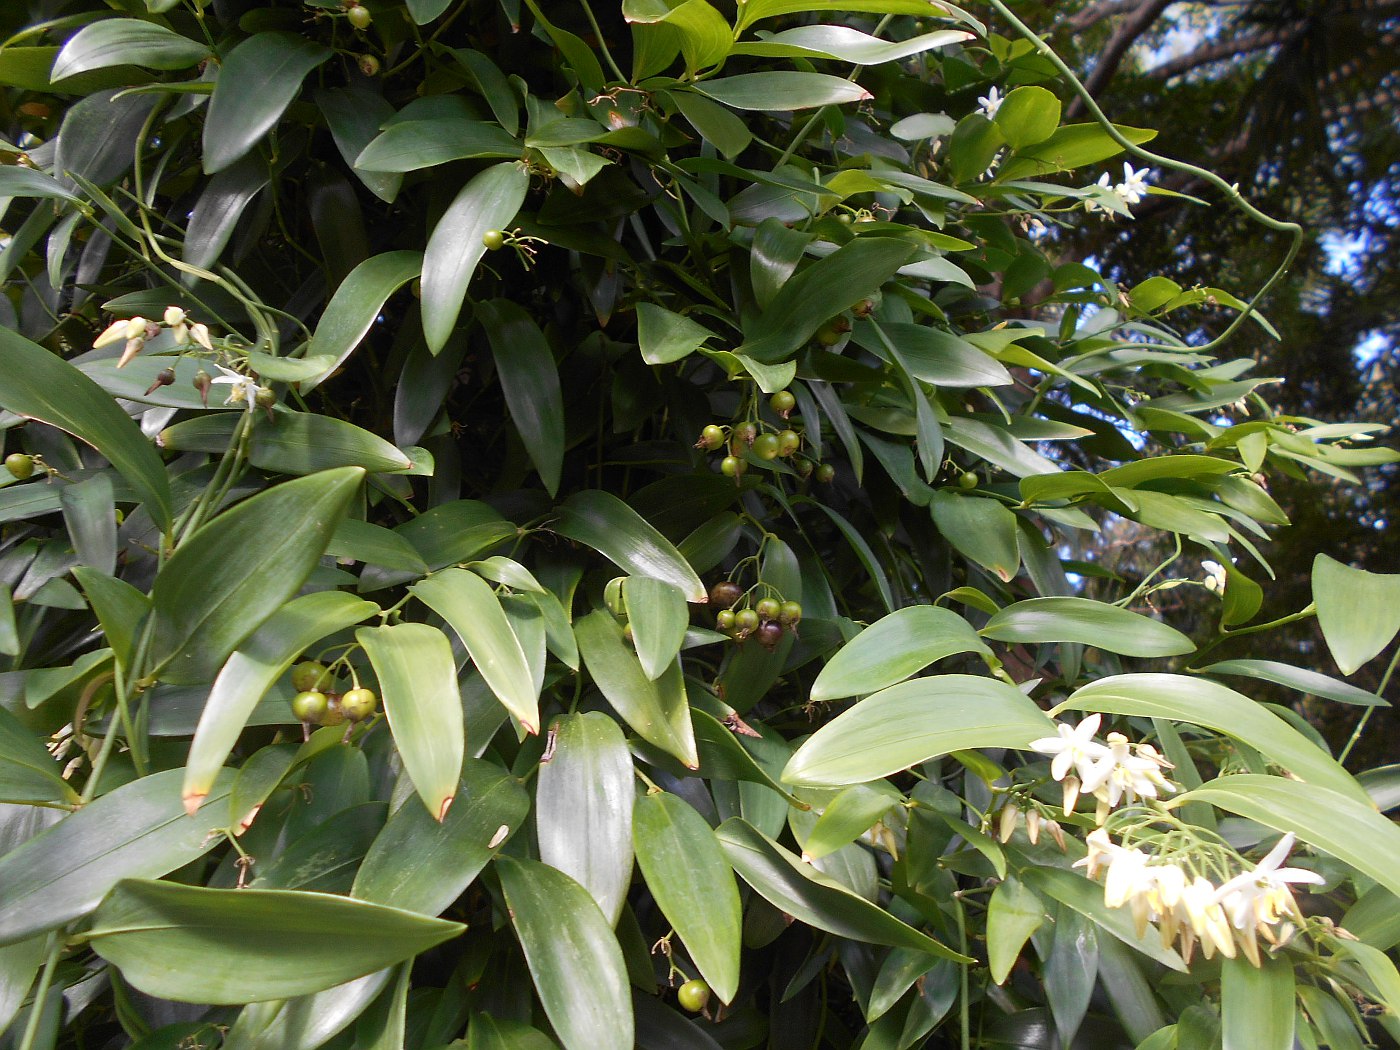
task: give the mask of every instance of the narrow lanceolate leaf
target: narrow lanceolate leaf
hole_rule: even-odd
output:
[[[1242,658],[1222,661],[1199,668],[1200,673],[1214,675],[1239,676],[1272,682],[1304,693],[1359,706],[1391,706],[1382,697],[1339,680],[1306,668],[1301,668],[1275,661]]]
[[[304,77],[331,56],[331,50],[296,33],[278,31],[257,33],[240,43],[223,61],[208,108],[203,135],[203,166],[206,174],[216,173],[241,158],[275,125],[299,91]]]
[[[553,752],[549,759],[540,763],[535,805],[540,860],[572,877],[591,894],[611,926],[616,924],[631,880],[633,861],[633,806],[635,795],[633,762],[622,733],[613,717],[597,711],[563,716],[552,726]]]
[[[6,379],[0,386],[0,408],[58,427],[98,450],[138,493],[155,521],[164,529],[170,525],[171,509],[168,479],[160,457],[136,425],[96,383],[54,354],[7,328],[0,327],[0,368]]]
[[[1187,966],[1176,952],[1162,946],[1159,935],[1150,928],[1141,937],[1137,934],[1130,909],[1110,908],[1105,904],[1103,886],[1073,872],[1054,868],[1035,867],[1022,870],[1021,875],[1041,897],[1050,897],[1080,914],[1114,937],[1167,967],[1184,973]]]
[[[1196,649],[1189,638],[1168,625],[1131,611],[1088,599],[1072,597],[1032,598],[1012,604],[994,614],[980,632],[985,637],[1011,643],[1078,642],[1125,655],[1144,657],[1158,657],[1186,654]]]
[[[786,915],[833,934],[863,942],[918,949],[939,957],[964,962],[971,960],[922,933],[804,862],[737,816],[724,822],[715,834],[729,863],[745,882]]]
[[[82,588],[118,663],[124,666],[129,664],[136,630],[149,610],[150,602],[145,594],[127,582],[84,566],[78,566],[73,569],[74,578]]]
[[[704,585],[676,548],[632,508],[612,494],[599,490],[585,490],[572,495],[561,507],[550,528],[561,535],[591,547],[634,576],[648,576],[668,582],[679,588],[688,602],[706,602],[708,597]]]
[[[152,996],[186,1002],[231,1004],[284,999],[320,991],[398,963],[462,933],[464,925],[329,894],[278,890],[200,888],[165,882],[130,880],[119,882],[98,909],[87,935],[92,949],[119,969],[129,983]]]
[[[420,275],[423,263],[422,253],[414,251],[396,251],[374,256],[355,267],[339,285],[322,315],[306,353],[307,357],[324,357],[335,362],[318,377],[301,382],[303,394],[326,380],[350,355],[368,332],[390,295]]]
[[[531,734],[539,732],[538,697],[526,657],[493,589],[479,575],[462,569],[447,568],[415,584],[411,589],[413,594],[445,619],[462,640],[482,676],[505,708],[518,719],[525,730]]]
[[[456,323],[472,276],[486,250],[482,237],[488,230],[509,228],[524,201],[529,184],[529,172],[521,163],[509,162],[488,167],[464,186],[438,221],[429,239],[423,262],[422,289],[422,317],[424,336],[430,349],[436,354],[444,346]]]
[[[76,801],[77,795],[61,775],[61,768],[39,737],[6,710],[0,707],[0,799],[17,802]],[[8,595],[0,591],[0,600],[8,601]]]
[[[870,695],[816,732],[798,749],[782,773],[784,783],[808,785],[841,785],[869,782],[951,751],[989,747],[1026,748],[1031,741],[1054,732],[1054,724],[1021,691],[994,679],[957,674],[915,679]]]
[[[5,888],[0,900],[0,944],[9,944],[67,923],[90,912],[120,878],[158,878],[203,855],[220,841],[217,832],[230,824],[227,802],[233,771],[222,773],[211,790],[205,807],[195,818],[185,814],[179,800],[180,769],[171,769],[140,778],[104,795],[0,858],[0,882]]]
[[[352,895],[362,899],[428,915],[438,915],[456,900],[523,823],[531,802],[518,780],[490,762],[468,758],[464,764],[458,799],[440,824],[417,805],[402,805],[390,818],[367,853],[355,879]]]
[[[632,628],[634,645],[644,672],[650,680],[656,680],[673,663],[680,650],[689,622],[689,614],[684,595],[672,584],[649,577],[640,576],[628,578],[622,590],[629,624]]]
[[[345,467],[286,482],[252,497],[214,518],[179,546],[159,572],[152,590],[154,625],[153,659],[167,682],[182,684],[210,681],[234,648],[297,592],[322,555],[350,499],[365,475],[361,468]]]
[[[132,18],[119,17],[96,22],[83,28],[65,44],[55,60],[49,75],[54,82],[82,72],[119,65],[129,64],[164,70],[185,69],[198,63],[210,55],[206,45],[179,35],[155,23]]]
[[[932,606],[917,606],[899,610],[873,623],[840,649],[825,666],[812,685],[811,701],[823,701],[876,692],[906,679],[931,663],[949,656],[968,652],[991,653],[966,620],[950,610]]]
[[[633,835],[637,860],[658,907],[676,931],[702,975],[722,1002],[732,1001],[739,982],[742,924],[740,900],[736,880],[711,827],[693,807],[676,795],[657,791],[637,801],[634,814]]]
[[[1242,957],[1221,960],[1221,1022],[1223,1050],[1293,1050],[1295,1019],[1295,977],[1292,961],[1286,957],[1274,958],[1264,954],[1259,967]]]
[[[504,299],[497,299],[478,305],[475,316],[485,328],[509,411],[527,451],[550,495],[557,493],[561,473],[565,439],[563,402],[558,369],[552,352],[540,328],[521,306]]]
[[[1400,574],[1378,574],[1350,567],[1319,553],[1315,559],[1312,572],[1312,591],[1319,623],[1330,651],[1343,675],[1350,675],[1377,655],[1393,640],[1400,628]]]
[[[450,643],[441,631],[422,623],[404,623],[357,630],[356,638],[368,656],[379,681],[385,712],[406,771],[431,815],[441,823],[455,797],[465,749],[463,712]]]
[[[346,421],[318,413],[287,411],[278,411],[271,419],[254,428],[249,450],[249,462],[262,469],[285,474],[304,475],[345,466],[358,466],[369,472],[395,472],[408,470],[414,465],[405,453],[384,439]]]
[[[596,903],[576,881],[545,864],[501,856],[495,863],[511,920],[519,937],[538,997],[565,1050],[633,1050],[634,1022],[625,964],[616,937]]]
[[[253,709],[276,680],[290,667],[300,654],[322,638],[363,620],[380,608],[372,602],[338,591],[325,591],[298,597],[274,614],[230,656],[216,678],[203,711],[189,752],[182,791],[187,812],[193,813],[199,807],[241,733]]]
[[[522,146],[496,123],[453,117],[403,122],[392,125],[370,142],[352,163],[357,170],[403,173],[467,158],[494,157],[520,157]]]
[[[308,996],[300,996],[265,1006],[253,1004],[240,1011],[238,1018],[224,1039],[224,1046],[241,1050],[285,1050],[289,1047],[310,1048],[319,1047],[345,1028],[362,1014],[388,983],[393,969],[385,969]]]
[[[787,111],[862,101],[872,97],[866,89],[846,79],[826,74],[791,71],[766,71],[708,80],[695,85],[695,90],[710,98],[736,109],[770,111]]]
[[[1077,690],[1052,713],[1065,708],[1106,713],[1175,719],[1212,729],[1243,741],[1309,784],[1328,788],[1370,807],[1370,800],[1364,789],[1336,761],[1282,719],[1254,701],[1218,683],[1182,675],[1142,673],[1108,677]]]
[[[1240,774],[1218,778],[1180,797],[1175,806],[1199,800],[1281,831],[1295,833],[1299,839],[1338,858],[1400,896],[1400,828],[1380,814],[1368,800],[1364,803],[1329,788],[1281,777],[1258,774]]]
[[[675,757],[692,770],[699,767],[699,760],[682,672],[678,660],[655,681],[647,678],[633,649],[624,639],[620,628],[608,611],[597,610],[581,619],[574,628],[581,655],[594,682],[614,709],[641,737]]]

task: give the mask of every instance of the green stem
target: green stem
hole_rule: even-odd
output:
[[[622,72],[613,57],[607,45],[599,24],[590,5],[587,0],[579,0],[606,62],[620,82],[629,80]]]
[[[1344,764],[1351,751],[1360,738],[1376,708],[1370,707],[1365,710],[1347,743],[1338,757],[1338,764]],[[1377,695],[1383,695],[1397,666],[1400,662],[1400,647],[1397,647],[1377,689]]]
[[[1144,578],[1133,592],[1125,598],[1115,603],[1122,608],[1129,608],[1135,599],[1146,590],[1152,580],[1174,562],[1182,553],[1182,543],[1180,533],[1174,534],[1175,546],[1174,552],[1148,574]]]
[[[50,948],[33,994],[32,1004],[23,1035],[18,1046],[18,1050],[33,1050],[34,1042],[44,1010],[44,1006],[57,964],[63,948],[59,933],[52,933],[50,937]]]
[[[1312,603],[1297,612],[1263,624],[1254,625],[1225,632],[1197,651],[1188,664],[1194,663],[1207,653],[1235,638],[1258,633],[1305,619],[1316,615],[1316,606]]]
[[[960,1050],[970,1050],[971,1041],[970,1020],[970,1005],[969,998],[970,992],[969,967],[965,964],[960,967],[959,1023],[960,1035]],[[966,956],[968,947],[965,918],[962,900],[955,894],[955,902],[957,906],[955,914],[957,923],[960,953]]]

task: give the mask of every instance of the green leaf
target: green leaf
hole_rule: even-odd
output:
[[[1196,648],[1190,639],[1168,625],[1131,611],[1088,599],[1072,597],[1026,599],[1006,607],[993,615],[980,632],[985,637],[1010,643],[1076,642],[1126,655],[1144,657],[1162,657],[1192,652]]]
[[[554,749],[548,760],[541,760],[535,801],[540,860],[573,878],[589,892],[612,927],[617,922],[631,881],[633,862],[633,804],[635,795],[633,762],[622,734],[613,718],[599,711],[562,716],[550,729]]]
[[[177,1001],[221,1004],[279,1000],[321,991],[404,960],[462,933],[463,925],[329,894],[277,890],[201,888],[170,883],[129,879],[118,883],[98,909],[87,935],[91,948],[119,969],[125,980],[148,994]]]
[[[75,566],[73,576],[82,588],[118,663],[125,667],[129,666],[136,629],[149,611],[150,603],[146,595],[127,582],[84,566]]]
[[[410,470],[414,464],[405,453],[384,439],[344,420],[313,412],[277,411],[271,421],[263,421],[254,427],[249,449],[249,462],[262,469],[296,475],[304,475],[346,466],[358,466],[369,472],[396,472]]]
[[[15,613],[12,588],[9,583],[0,583],[0,654],[16,656],[21,650]]]
[[[899,41],[888,41],[843,25],[813,25],[804,26],[765,36],[759,41],[741,43],[735,46],[733,53],[769,57],[809,57],[824,58],[866,66],[901,60],[927,51],[974,39],[974,34],[959,30],[940,30],[915,36]]]
[[[1370,806],[1369,797],[1355,779],[1327,754],[1277,716],[1250,699],[1218,683],[1173,674],[1141,673],[1112,676],[1082,687],[1051,712],[1055,714],[1066,708],[1126,715],[1170,718],[1198,725],[1239,739],[1315,787],[1326,788]]]
[[[304,381],[300,389],[306,393],[325,381],[350,355],[366,335],[388,299],[395,291],[418,276],[424,263],[422,254],[415,251],[395,251],[374,256],[357,265],[341,283],[325,308],[306,353],[306,357],[325,357],[335,362],[316,378]]]
[[[344,467],[279,484],[223,512],[186,539],[166,561],[153,584],[153,666],[163,667],[162,680],[178,685],[209,681],[239,644],[299,590],[323,553],[346,507],[365,475],[359,467]]]
[[[1215,663],[1196,669],[1202,674],[1240,676],[1274,683],[1307,694],[1359,706],[1391,706],[1382,697],[1323,674],[1270,660],[1235,659]]]
[[[402,175],[354,168],[355,161],[372,140],[377,136],[380,126],[395,114],[392,105],[381,95],[365,87],[356,86],[318,91],[315,96],[316,104],[321,110],[339,153],[363,184],[379,199],[389,204],[395,199],[402,182]]]
[[[638,342],[642,357],[649,364],[667,364],[682,359],[692,353],[707,340],[715,338],[714,334],[689,318],[648,302],[637,303]]]
[[[552,352],[541,329],[522,307],[505,299],[496,299],[477,305],[475,315],[486,331],[506,403],[524,446],[550,495],[555,495],[559,486],[565,443],[564,409],[558,369]]]
[[[1051,897],[1082,915],[1098,927],[1129,946],[1169,968],[1184,973],[1188,969],[1176,951],[1163,947],[1156,930],[1149,930],[1140,938],[1136,932],[1130,909],[1113,909],[1104,904],[1104,892],[1101,885],[1070,871],[1055,868],[1034,867],[1021,870],[1020,877],[1041,895]]]
[[[929,12],[924,0],[749,0],[742,9],[738,28],[742,29],[759,20],[790,14],[864,12],[909,15],[915,17],[927,16]]]
[[[439,915],[461,895],[525,820],[531,802],[517,779],[490,762],[468,758],[463,767],[458,797],[441,824],[417,805],[402,805],[390,818],[371,846],[356,876],[352,895],[361,899],[427,915]]]
[[[0,199],[14,197],[43,198],[76,202],[81,200],[53,178],[37,170],[16,165],[0,167]]]
[[[319,1047],[356,1019],[386,986],[392,971],[385,969],[312,995],[298,997],[264,1006],[255,1003],[241,1011],[236,1022],[225,1037],[224,1046],[241,1050],[285,1050],[289,1047],[308,1048]],[[162,1047],[158,1050],[182,1050],[178,1047]]]
[[[584,490],[574,494],[561,506],[551,528],[556,533],[593,548],[633,576],[647,576],[670,583],[680,589],[688,602],[707,602],[707,590],[694,571],[671,543],[634,510],[611,493],[599,490]]]
[[[338,558],[348,558],[370,565],[409,572],[418,575],[425,575],[431,570],[414,547],[400,534],[384,527],[348,517],[340,522],[327,548],[326,555]]]
[[[745,122],[727,109],[694,92],[677,90],[666,94],[701,136],[713,145],[726,159],[732,159],[742,153],[752,140],[752,133]]]
[[[581,655],[594,682],[614,709],[641,737],[679,760],[690,769],[698,768],[699,760],[683,677],[678,659],[655,681],[647,678],[633,648],[624,640],[621,629],[607,610],[596,610],[575,623],[575,633]]]
[[[671,583],[645,576],[627,578],[622,589],[628,621],[633,633],[633,643],[643,670],[648,679],[655,681],[671,666],[681,649],[689,623],[689,613],[684,595]]]
[[[1011,91],[1002,102],[994,119],[1012,150],[1020,150],[1045,141],[1053,135],[1059,124],[1061,109],[1061,101],[1050,91],[1040,86],[1022,86]]]
[[[877,781],[870,784],[853,785],[840,791],[827,804],[802,844],[803,860],[818,860],[846,846],[870,829],[893,808],[902,802],[902,795],[885,782]]]
[[[694,963],[721,1001],[730,1003],[737,991],[740,974],[741,932],[741,905],[736,881],[712,830],[696,810],[677,795],[653,791],[637,801],[633,819],[633,834],[638,865],[662,914],[679,935]]]
[[[119,17],[91,23],[67,41],[55,60],[49,75],[54,82],[79,73],[121,65],[135,65],[164,70],[186,69],[209,57],[209,48],[205,45],[181,36],[158,24],[137,19]]]
[[[1239,774],[1218,778],[1171,801],[1173,807],[1200,800],[1280,831],[1293,832],[1301,840],[1336,857],[1387,888],[1392,893],[1400,895],[1400,828],[1378,813],[1367,796],[1360,800],[1326,786],[1261,774]]]
[[[871,695],[824,726],[798,748],[782,773],[782,781],[791,784],[829,786],[869,782],[953,751],[987,747],[1026,748],[1031,741],[1053,733],[1054,725],[1021,691],[994,679],[958,674],[915,679]]]
[[[54,354],[9,329],[0,326],[0,368],[7,378],[0,386],[0,408],[60,428],[101,452],[141,497],[153,519],[164,530],[171,522],[171,496],[163,462],[138,427],[96,383]]]
[[[61,769],[40,738],[5,709],[0,706],[0,799],[16,802],[43,801],[76,802],[78,796],[61,776]]]
[[[198,858],[219,843],[219,830],[229,826],[228,793],[234,776],[231,771],[221,774],[199,815],[186,816],[178,800],[182,769],[170,769],[143,777],[105,794],[0,858],[0,884],[6,888],[0,903],[0,945],[13,943],[84,916],[123,878],[160,877]]]
[[[1378,574],[1344,565],[1323,554],[1318,554],[1313,562],[1312,589],[1318,620],[1329,649],[1343,675],[1350,675],[1386,648],[1400,630],[1400,574]]]
[[[686,62],[687,72],[692,75],[702,69],[715,65],[729,54],[734,38],[734,33],[727,20],[705,0],[685,0],[673,7],[665,0],[624,0],[622,11],[627,22],[645,24],[663,23],[674,28],[680,34],[680,46]]]
[[[414,585],[410,592],[444,618],[462,640],[482,677],[506,709],[518,720],[527,733],[539,733],[538,694],[523,650],[507,619],[494,590],[476,574],[461,569],[447,568]]]
[[[486,1012],[474,1015],[469,1022],[464,1050],[557,1050],[557,1045],[543,1033],[538,1030],[520,1022],[503,1018],[495,1018]]]
[[[396,532],[411,543],[431,569],[436,570],[455,563],[469,561],[505,540],[516,536],[516,528],[487,504],[471,500],[455,500],[434,507],[397,528]]]
[[[1004,182],[1072,170],[1118,156],[1123,150],[1102,127],[1095,123],[1062,126],[1045,140],[1018,150],[998,169],[996,181]],[[1135,145],[1140,145],[1156,137],[1155,131],[1115,125],[1118,132]]]
[[[403,173],[467,158],[518,158],[522,152],[522,145],[495,123],[453,117],[406,121],[392,125],[367,145],[353,162],[355,169],[365,171]]]
[[[876,621],[841,648],[820,672],[811,689],[810,699],[816,702],[875,692],[904,680],[930,664],[945,657],[967,652],[990,655],[990,651],[964,619],[949,610],[932,606],[915,606],[899,610]]]
[[[873,97],[866,89],[851,81],[827,74],[790,71],[766,71],[708,80],[693,85],[695,91],[732,108],[743,110],[770,111],[787,111],[864,101]]]
[[[304,651],[322,638],[355,624],[379,610],[377,604],[336,590],[310,594],[294,599],[276,612],[231,654],[216,678],[202,712],[188,756],[182,793],[187,812],[193,813],[199,808],[240,736],[251,713],[268,690]]]
[[[1009,582],[1019,570],[1020,562],[1017,516],[999,501],[987,498],[957,494],[944,488],[934,493],[930,501],[930,511],[939,534],[960,553],[975,563],[988,569],[1004,582]]]
[[[207,175],[223,170],[245,155],[276,123],[299,92],[305,75],[331,57],[332,50],[295,32],[259,32],[241,42],[223,60],[205,118],[203,137],[203,168]]]
[[[511,162],[493,165],[478,174],[460,190],[434,227],[424,254],[421,295],[423,333],[431,351],[440,352],[455,326],[471,279],[486,249],[482,237],[488,230],[508,228],[519,211],[529,187],[529,171],[523,164]]]
[[[1039,929],[1047,918],[1045,906],[1038,896],[1023,882],[1013,876],[998,884],[989,901],[987,919],[987,941],[989,968],[993,981],[998,984],[1004,984],[1028,939]]]
[[[451,645],[440,630],[418,622],[357,629],[355,638],[364,649],[379,681],[384,707],[403,765],[430,814],[441,824],[455,798],[465,750],[463,711]]]
[[[1221,959],[1221,1009],[1223,1050],[1294,1050],[1295,982],[1292,960],[1285,956],[1275,958],[1264,954],[1259,967],[1242,957]]]
[[[964,963],[972,961],[914,928],[805,863],[739,817],[726,820],[715,833],[730,865],[749,886],[784,914],[838,936],[869,943],[917,949],[942,958]]]
[[[502,856],[495,862],[509,914],[518,936],[541,1004],[565,1050],[633,1050],[634,1026],[626,969],[618,943],[605,917],[585,889],[566,875],[546,865]]]
[[[914,324],[881,322],[880,327],[895,345],[910,374],[919,380],[939,386],[968,387],[1010,385],[1013,381],[1011,374],[998,361],[963,338],[939,328]],[[883,358],[888,359],[882,343],[868,323],[858,322],[853,331],[853,339],[857,344]]]

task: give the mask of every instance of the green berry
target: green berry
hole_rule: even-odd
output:
[[[694,447],[709,450],[716,450],[723,446],[725,439],[724,431],[719,425],[711,424],[704,427]]]
[[[779,623],[785,626],[794,627],[801,621],[803,612],[801,604],[795,601],[784,601],[781,605],[777,618]]]
[[[359,4],[354,4],[347,9],[346,14],[347,19],[354,28],[362,31],[368,28],[372,22],[371,12],[365,7]]]
[[[341,710],[346,718],[353,722],[357,722],[369,717],[377,710],[377,696],[371,689],[361,687],[352,689],[342,695],[340,703]]]
[[[753,444],[753,451],[759,458],[770,461],[778,457],[780,450],[780,441],[776,434],[765,433],[756,438]]]
[[[976,488],[980,482],[979,476],[974,472],[967,472],[960,475],[957,481],[958,486],[962,489],[969,490]]]
[[[776,599],[770,597],[759,600],[755,605],[755,609],[761,620],[766,621],[776,620],[779,615],[781,607],[781,603]]]
[[[291,703],[292,712],[299,721],[306,723],[320,722],[328,710],[328,698],[324,693],[314,690],[304,690],[297,693]]]
[[[796,406],[795,396],[788,390],[781,390],[771,396],[769,403],[773,411],[785,418]]]
[[[736,613],[731,609],[723,609],[716,614],[716,627],[720,632],[728,634],[735,630],[736,620]]]
[[[15,452],[5,457],[4,464],[9,473],[18,480],[23,481],[32,476],[34,472],[34,458],[26,454]]]
[[[745,461],[733,455],[724,457],[721,463],[721,472],[724,476],[737,478],[746,472],[747,466]]]
[[[616,617],[621,617],[625,615],[623,588],[625,577],[618,577],[611,579],[604,587],[604,601],[609,611]]]
[[[704,1009],[709,1000],[711,991],[707,983],[702,980],[697,979],[685,982],[679,989],[677,994],[680,1005],[689,1012],[697,1013]]]
[[[482,237],[482,243],[485,248],[491,251],[496,251],[503,247],[505,243],[505,236],[504,232],[498,229],[490,229],[485,232]]]
[[[791,430],[784,430],[778,434],[779,448],[779,455],[785,458],[791,457],[800,449],[802,440],[799,434]]]
[[[311,690],[324,690],[332,684],[332,678],[325,665],[318,661],[312,660],[301,662],[292,667],[291,680],[293,688],[300,692]]]
[[[733,428],[733,437],[735,441],[741,442],[747,446],[752,446],[758,435],[758,428],[756,424],[752,422],[745,422],[737,425]]]
[[[748,634],[757,628],[760,623],[760,616],[752,607],[737,611],[735,615],[735,627],[741,634]]]
[[[826,484],[830,483],[835,479],[836,473],[834,466],[828,463],[822,463],[815,469],[815,477],[818,482]]]

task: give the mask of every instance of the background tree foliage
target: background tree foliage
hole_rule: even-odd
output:
[[[1302,129],[1269,144],[1202,135],[1188,111],[1246,99],[1241,78],[1206,79],[1113,101],[1116,129],[1084,116],[1084,101],[1000,2],[970,10],[912,0],[566,3],[526,0],[51,1],[1,11],[0,428],[0,1039],[7,1047],[664,1048],[999,1046],[1338,1048],[1400,1035],[1400,833],[1383,814],[1400,802],[1400,773],[1326,741],[1293,708],[1377,710],[1396,663],[1400,577],[1322,557],[1292,571],[1302,594],[1271,583],[1286,514],[1268,490],[1394,463],[1371,439],[1382,427],[1280,399],[1248,356],[1257,332],[1306,339],[1308,313],[1341,308],[1294,278],[1267,320],[1245,306],[1287,248],[1285,223],[1245,224],[1233,180],[1278,213],[1344,229],[1344,208],[1303,216],[1307,193],[1279,173],[1300,155],[1323,186]],[[1097,55],[1089,87],[1105,92],[1167,4],[1071,6],[1046,29]],[[1166,246],[1161,192],[1142,198],[1124,160],[1213,205]],[[1224,142],[1223,180],[1141,153],[1159,124],[1185,155]],[[1305,46],[1308,8],[1268,7],[1281,46]],[[1316,622],[1316,649],[1254,649],[1260,639]],[[1338,501],[1363,557],[1373,511]]]

